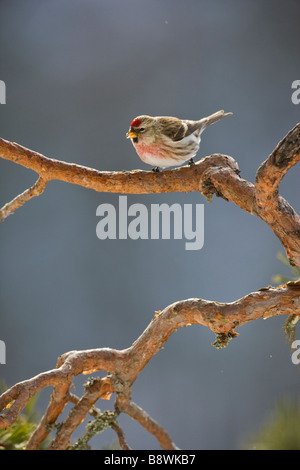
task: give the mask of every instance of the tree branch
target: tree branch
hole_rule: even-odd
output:
[[[204,158],[192,166],[186,166],[157,173],[139,170],[114,172],[105,171],[101,172],[93,169],[48,158],[38,153],[16,144],[0,139],[0,157],[17,163],[36,172],[40,177],[36,184],[31,188],[0,210],[0,221],[6,217],[32,197],[41,193],[50,180],[59,180],[78,185],[100,192],[107,192],[127,194],[140,194],[199,191],[210,200],[214,194],[234,203],[244,210],[257,216],[267,223],[282,243],[292,265],[300,266],[300,219],[293,209],[278,193],[278,187],[281,180],[288,170],[300,160],[300,124],[297,124],[277,146],[266,161],[262,164],[257,173],[255,186],[251,183],[239,177],[239,166],[233,158],[225,155],[215,154]]]
[[[137,405],[131,401],[128,401],[122,410],[124,412],[130,416],[130,417],[138,422],[150,433],[157,439],[162,449],[169,450],[174,450],[179,449],[173,442],[168,434],[160,424],[156,422],[152,417],[141,408]]]
[[[0,222],[4,221],[4,219],[15,212],[19,207],[23,206],[26,202],[35,197],[41,194],[44,190],[48,182],[41,177],[39,177],[35,184],[30,188],[26,190],[11,201],[3,206],[0,210]]]
[[[279,194],[279,185],[288,170],[298,162],[300,158],[300,124],[297,124],[277,146],[265,162],[262,163],[258,170],[256,175],[255,190],[256,205],[259,217],[269,225],[281,241],[286,251],[288,257],[292,265],[300,266],[300,249],[300,219],[293,209]]]
[[[49,449],[68,449],[74,431],[89,413],[98,419],[99,414],[95,406],[96,400],[109,398],[112,393],[116,394],[115,413],[105,412],[99,422],[102,431],[107,416],[111,426],[115,425],[122,449],[129,448],[114,418],[121,412],[129,415],[155,436],[163,449],[173,449],[177,447],[163,428],[142,409],[131,401],[132,387],[137,377],[152,358],[178,328],[194,324],[206,326],[217,335],[213,346],[221,348],[237,335],[235,329],[248,322],[277,315],[287,315],[300,316],[300,280],[275,288],[263,288],[231,303],[220,303],[196,298],[175,302],[156,315],[142,334],[129,348],[122,350],[103,348],[81,351],[71,351],[59,357],[56,368],[13,386],[0,397],[0,428],[11,426],[32,396],[47,386],[53,387],[49,405],[27,445],[27,449],[38,449],[50,432],[68,402],[73,402],[74,406],[65,420],[58,428],[55,436],[50,445]],[[257,216],[268,224],[281,241],[292,264],[300,266],[300,219],[291,206],[279,194],[279,185],[286,172],[300,160],[300,123],[288,133],[258,170],[255,185],[240,178],[238,166],[234,159],[228,156],[215,154],[200,160],[197,164],[156,173],[138,170],[115,172],[102,172],[92,169],[51,159],[16,144],[0,139],[0,157],[22,165],[38,173],[39,178],[34,185],[2,208],[0,212],[0,222],[31,198],[41,194],[50,180],[59,180],[104,192],[144,194],[155,193],[200,191],[209,201],[214,194],[234,203],[246,211]],[[70,391],[74,378],[80,374],[89,374],[103,370],[108,374],[102,378],[90,379],[81,398],[74,398]],[[85,443],[96,430],[98,426],[92,426],[84,439]]]
[[[175,302],[156,315],[142,334],[128,349],[120,350],[104,348],[82,351],[71,351],[59,357],[56,368],[13,386],[0,397],[0,428],[6,428],[12,424],[33,395],[43,388],[52,386],[53,390],[48,408],[27,445],[27,449],[38,449],[51,430],[68,401],[74,402],[69,391],[75,376],[100,371],[110,371],[105,378],[93,379],[62,425],[58,429],[56,436],[50,445],[50,449],[66,449],[69,445],[71,435],[99,398],[107,398],[112,393],[116,393],[116,411],[126,413],[136,420],[157,438],[161,446],[165,449],[177,448],[163,428],[145,412],[131,402],[130,397],[133,383],[152,357],[157,354],[172,334],[179,328],[194,324],[206,326],[217,335],[216,347],[223,347],[237,335],[235,329],[250,321],[280,315],[300,314],[300,280],[277,288],[268,287],[252,293],[232,303],[223,303],[208,301],[201,299],[191,299]]]

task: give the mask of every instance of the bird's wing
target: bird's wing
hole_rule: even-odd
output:
[[[224,117],[231,115],[233,113],[225,113],[221,110],[217,112],[200,120],[196,121],[188,120],[182,120],[178,118],[174,117],[156,117],[155,120],[157,121],[159,128],[162,133],[170,138],[174,141],[179,141],[197,131],[198,131],[198,135],[208,126],[216,122]]]
[[[177,118],[173,117],[157,117],[156,120],[158,124],[160,132],[167,136],[174,141],[178,141],[182,139],[186,136],[190,134],[188,131],[188,125],[183,121]]]

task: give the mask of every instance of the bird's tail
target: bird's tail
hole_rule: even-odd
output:
[[[227,116],[232,115],[232,113],[231,112],[227,113],[224,113],[224,110],[221,110],[209,116],[205,117],[198,121],[197,120],[198,128],[202,129],[201,130],[201,132],[207,127],[212,124]]]

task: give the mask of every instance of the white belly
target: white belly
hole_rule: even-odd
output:
[[[142,143],[138,143],[136,144],[132,141],[137,153],[142,161],[154,167],[166,168],[172,166],[177,166],[182,164],[195,156],[199,148],[200,142],[200,135],[193,134],[177,142],[172,143],[172,147],[168,141],[168,147],[160,146],[156,144],[150,145],[146,145]]]

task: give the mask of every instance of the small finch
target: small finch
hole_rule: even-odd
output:
[[[131,122],[129,130],[126,137],[131,139],[137,153],[142,161],[154,167],[153,169],[157,171],[161,168],[166,168],[172,166],[178,166],[189,160],[191,165],[200,145],[202,131],[210,125],[227,116],[232,115],[221,110],[198,121],[184,120],[174,117],[168,117],[164,116],[158,117],[152,117],[145,115],[138,116]]]

